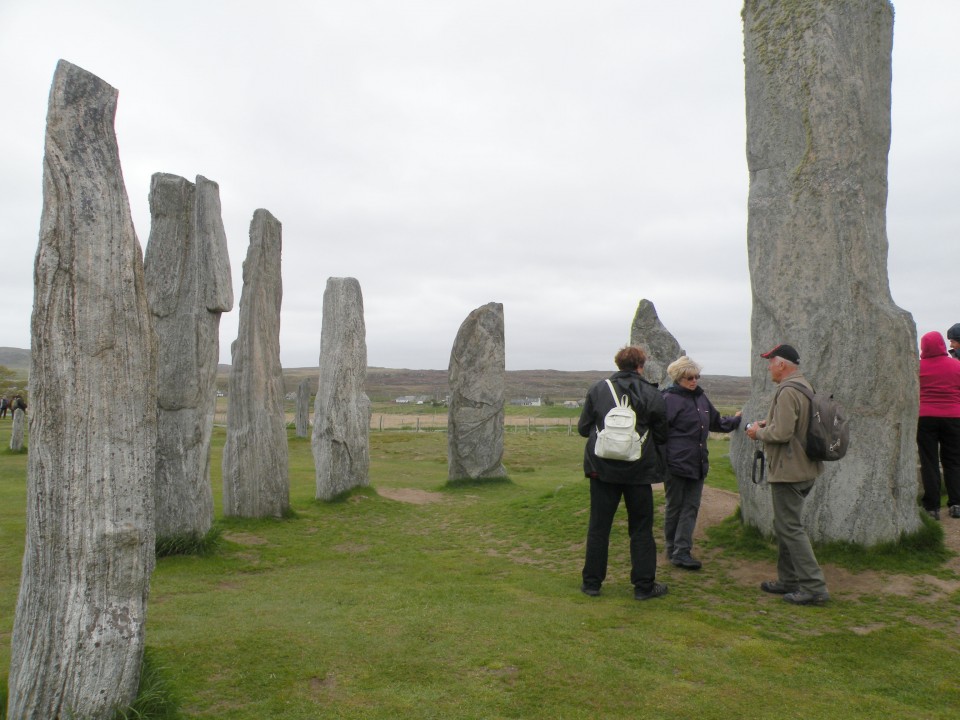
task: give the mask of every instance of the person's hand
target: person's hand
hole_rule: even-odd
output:
[[[742,410],[738,411],[735,414],[736,417],[741,417],[742,415]]]

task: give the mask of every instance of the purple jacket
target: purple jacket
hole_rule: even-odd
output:
[[[675,385],[662,391],[666,403],[668,426],[667,451],[667,466],[671,476],[694,480],[704,480],[709,469],[707,440],[710,431],[728,433],[737,428],[741,420],[740,416],[721,416],[700,387],[691,390]]]

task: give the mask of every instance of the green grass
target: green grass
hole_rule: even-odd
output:
[[[827,608],[795,608],[759,591],[737,574],[750,562],[774,571],[775,553],[768,540],[745,532],[734,518],[724,523],[701,544],[707,564],[699,574],[666,567],[659,574],[671,586],[668,597],[640,604],[632,599],[625,518],[622,508],[612,532],[609,575],[600,599],[578,593],[590,493],[581,471],[583,439],[560,432],[506,434],[505,462],[510,481],[448,485],[444,433],[371,432],[371,487],[355,490],[330,504],[314,501],[314,472],[309,440],[290,438],[291,519],[252,521],[221,518],[219,477],[223,430],[217,429],[212,456],[221,549],[208,556],[176,555],[158,559],[150,597],[147,641],[153,666],[188,718],[272,719],[481,718],[950,718],[960,704],[958,624],[960,593],[948,593],[937,601],[886,593],[845,598],[843,587],[831,587],[835,600]],[[0,456],[0,674],[6,673],[23,538],[25,456]],[[711,442],[711,484],[735,491],[724,440]],[[376,489],[410,488],[431,493],[436,502],[417,505],[380,497]],[[917,567],[949,583],[960,579],[940,565],[942,556]],[[661,538],[662,494],[658,493],[657,538]],[[913,558],[928,552],[913,546],[902,551]]]

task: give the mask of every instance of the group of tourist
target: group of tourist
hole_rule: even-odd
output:
[[[653,483],[665,484],[664,539],[667,559],[676,567],[696,572],[703,564],[692,553],[692,542],[708,466],[707,440],[710,432],[730,433],[740,426],[741,413],[722,417],[699,386],[701,366],[684,355],[666,368],[673,384],[662,391],[641,376],[647,358],[641,347],[623,347],[614,358],[619,371],[589,389],[578,424],[579,433],[588,439],[584,454],[584,472],[590,483],[590,513],[581,588],[587,596],[599,596],[606,576],[610,531],[621,497],[626,505],[634,597],[641,601],[668,594],[668,585],[656,581],[656,543],[653,536]],[[830,598],[823,573],[801,519],[804,502],[824,468],[822,461],[809,459],[804,446],[811,418],[811,403],[797,385],[814,391],[800,370],[800,354],[791,345],[781,344],[760,356],[768,361],[769,378],[779,386],[765,419],[746,424],[745,436],[762,444],[773,506],[773,529],[778,548],[777,578],[760,583],[761,591],[782,595],[784,601],[798,605],[824,605]],[[960,322],[948,329],[949,352],[939,331],[930,332],[921,337],[919,378],[920,396],[916,438],[920,461],[923,507],[932,518],[940,520],[941,480],[945,486],[950,517],[960,518]],[[624,395],[636,414],[636,428],[645,445],[638,461],[612,460],[596,455],[596,443],[606,415]]]
[[[18,409],[22,409],[25,413],[28,405],[21,395],[18,394],[11,400],[4,396],[0,397],[0,418],[5,418],[9,409],[11,415]]]

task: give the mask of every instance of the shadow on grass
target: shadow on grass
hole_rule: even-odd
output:
[[[942,564],[956,555],[944,546],[942,526],[930,519],[923,516],[921,528],[915,533],[903,536],[896,541],[885,542],[869,547],[847,542],[833,542],[814,545],[818,561],[840,566],[852,571],[871,570],[909,574],[931,573],[942,570]],[[777,551],[774,540],[762,534],[756,527],[744,525],[739,507],[735,513],[717,525],[707,530],[707,538],[710,546],[720,549],[725,553],[756,560],[776,561]]]
[[[508,476],[500,477],[474,478],[465,478],[449,480],[441,488],[445,490],[452,490],[475,489],[494,486],[513,485],[513,480]]]

